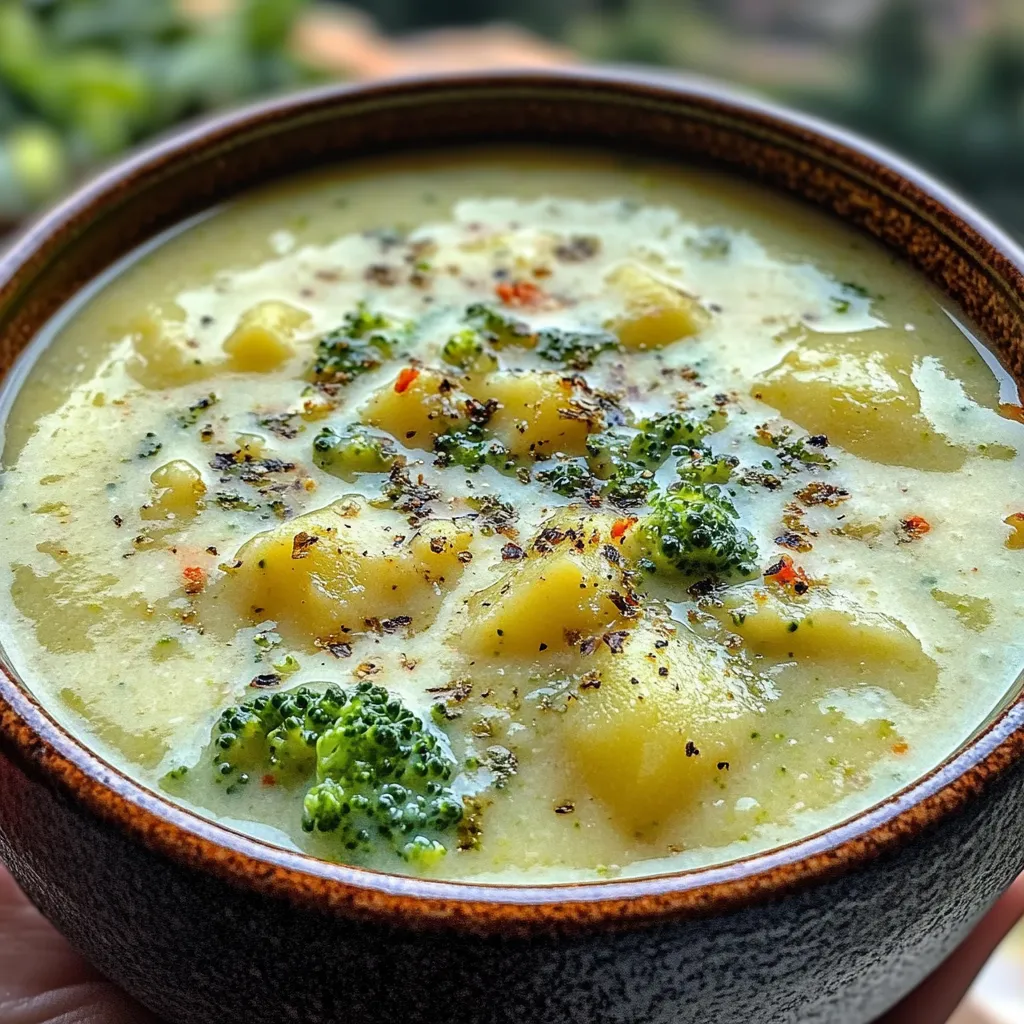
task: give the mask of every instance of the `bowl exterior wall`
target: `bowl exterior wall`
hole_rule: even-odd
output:
[[[898,853],[818,887],[720,917],[662,923],[651,927],[517,939],[387,927],[322,913],[249,892],[150,852],[0,758],[0,852],[20,884],[46,916],[106,975],[171,1024],[327,1024],[347,1020],[367,1024],[552,1024],[608,1022],[660,1024],[868,1024],[942,962],[1024,865],[1024,770],[1015,768],[966,811],[914,839]]]

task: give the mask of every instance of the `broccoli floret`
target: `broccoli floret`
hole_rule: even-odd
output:
[[[336,718],[345,702],[345,692],[330,686],[323,694],[301,686],[295,690],[262,695],[242,704],[227,708],[220,716],[214,730],[214,765],[218,776],[231,782],[246,781],[249,774],[268,771],[296,776],[312,772],[315,761],[315,745],[319,736]]]
[[[352,424],[340,433],[328,427],[321,430],[313,440],[313,462],[325,472],[348,481],[354,480],[358,474],[387,472],[394,466],[398,456],[395,446],[389,438],[373,434],[360,426]]]
[[[261,696],[223,711],[213,733],[215,777],[228,783],[230,792],[253,776],[271,774],[284,785],[307,787],[302,803],[302,827],[337,841],[347,860],[364,863],[380,855],[396,856],[423,868],[437,861],[456,838],[464,804],[448,785],[456,768],[442,737],[384,689],[364,681],[348,691],[332,686],[321,694],[306,687]],[[164,781],[174,791],[182,790],[187,770],[179,768]]]
[[[738,458],[726,455],[716,455],[704,447],[689,450],[688,457],[681,458],[675,470],[685,486],[698,487],[710,484],[726,484],[739,464]]]
[[[617,336],[605,331],[574,331],[555,328],[545,328],[538,333],[537,354],[547,361],[560,363],[569,368],[580,370],[589,368],[600,353],[620,347]]]
[[[757,571],[757,550],[753,535],[737,524],[738,514],[732,503],[718,486],[684,487],[655,496],[651,502],[651,511],[635,526],[634,535],[648,570],[692,577],[714,576],[727,577],[749,577]]]
[[[462,821],[463,804],[448,785],[454,767],[437,736],[423,722],[383,688],[362,682],[351,693],[332,726],[321,734],[316,745],[317,780],[304,799],[303,828],[309,832],[330,833],[352,857],[359,858],[372,853],[382,839],[397,856],[421,866],[430,865],[446,853],[444,842]]]
[[[469,472],[475,472],[485,465],[491,466],[504,473],[513,473],[517,468],[517,462],[506,447],[496,440],[487,438],[483,429],[479,424],[471,424],[462,430],[453,430],[440,435],[435,439],[434,450],[437,454],[435,464],[443,467],[453,465],[460,465]]]
[[[408,322],[369,310],[362,302],[356,310],[346,316],[342,324],[322,337],[318,343],[312,371],[313,378],[320,383],[348,384],[356,377],[380,366],[384,360],[394,356],[399,343],[407,337],[411,326]]]
[[[643,420],[639,425],[639,432],[634,438],[629,450],[629,459],[646,468],[656,471],[671,455],[682,456],[689,449],[700,445],[704,437],[714,429],[709,418],[702,420],[688,417],[681,413],[674,411]]]
[[[583,460],[566,459],[557,461],[553,466],[536,472],[535,478],[551,487],[556,493],[568,497],[599,492],[600,486]]]
[[[449,338],[441,352],[444,362],[467,372],[484,373],[496,369],[498,365],[497,358],[487,348],[479,333],[471,329],[464,329]]]
[[[478,330],[488,342],[498,348],[509,346],[531,347],[536,343],[537,335],[529,325],[513,317],[506,315],[483,303],[475,303],[466,308],[464,316],[465,320]]]

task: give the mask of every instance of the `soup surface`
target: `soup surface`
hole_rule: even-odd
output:
[[[119,767],[170,797],[238,829],[333,860],[457,878],[546,881],[665,871],[721,861],[807,835],[872,804],[927,771],[982,725],[1010,692],[1024,657],[1024,431],[1016,388],[909,270],[866,241],[802,208],[737,183],[593,155],[505,151],[373,164],[281,185],[217,211],[140,254],[54,323],[7,416],[0,509],[0,618],[7,657],[54,714]]]

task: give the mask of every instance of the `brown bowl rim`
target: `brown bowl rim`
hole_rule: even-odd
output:
[[[966,807],[1024,755],[1024,693],[1020,693],[983,728],[933,770],[889,798],[833,826],[788,844],[718,865],[626,879],[526,885],[431,880],[384,873],[322,861],[240,833],[192,813],[129,778],[76,739],[35,700],[0,650],[0,750],[26,772],[159,856],[250,891],[281,898],[298,907],[409,928],[450,929],[490,936],[601,930],[720,915],[825,882],[888,855]],[[366,83],[331,85],[253,104],[170,134],[101,172],[27,227],[0,256],[0,305],[20,288],[20,277],[60,247],[62,234],[88,224],[91,213],[103,209],[126,184],[188,159],[197,147],[204,155],[249,132],[360,101],[422,103],[454,89],[470,97],[505,90],[571,95],[592,92],[606,101],[704,107],[725,112],[734,122],[766,124],[797,146],[804,139],[819,160],[838,159],[849,172],[878,176],[940,207],[944,230],[985,262],[1014,296],[1022,294],[1024,253],[1002,232],[949,189],[894,154],[850,132],[709,80],[637,70],[572,68],[426,74]]]

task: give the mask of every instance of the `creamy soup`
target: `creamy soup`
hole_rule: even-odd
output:
[[[401,872],[460,878],[544,881],[629,875],[708,865],[793,840],[851,816],[922,775],[985,723],[1011,692],[1024,658],[1024,429],[1017,391],[992,357],[911,271],[866,240],[808,210],[736,182],[598,156],[508,151],[371,164],[289,183],[242,199],[148,247],[53,322],[7,416],[0,504],[2,645],[22,678],[60,720],[118,767],[170,798],[236,829],[329,859]]]

